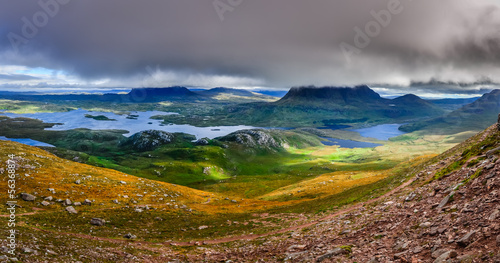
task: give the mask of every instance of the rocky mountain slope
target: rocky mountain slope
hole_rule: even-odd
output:
[[[342,210],[326,220],[287,232],[286,234],[263,238],[252,241],[242,241],[232,245],[233,249],[212,247],[204,249],[203,255],[190,255],[191,260],[196,261],[206,260],[212,262],[228,260],[232,262],[410,262],[500,262],[500,132],[495,125],[439,156],[402,187],[390,194],[354,207]]]

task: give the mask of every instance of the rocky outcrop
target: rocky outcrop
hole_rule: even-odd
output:
[[[133,135],[125,141],[122,145],[132,145],[133,148],[138,151],[149,151],[154,149],[162,145],[167,144],[172,142],[174,138],[173,134],[167,132],[155,130],[146,130]]]
[[[235,132],[223,137],[219,138],[219,141],[228,142],[234,142],[243,145],[247,147],[254,148],[260,147],[261,148],[280,148],[284,145],[282,140],[278,140],[271,136],[270,131],[266,130],[261,130],[255,129],[253,130],[243,130]]]

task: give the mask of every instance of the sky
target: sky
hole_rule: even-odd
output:
[[[0,90],[66,90],[183,86],[209,88],[222,86],[236,88],[261,89],[285,89],[296,86],[351,86],[367,84],[383,94],[415,93],[426,96],[470,96],[484,93],[499,86],[500,80],[500,0],[351,0],[347,1],[319,0],[91,0],[84,1],[66,0],[0,0]]]

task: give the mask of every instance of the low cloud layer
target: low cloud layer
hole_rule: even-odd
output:
[[[0,67],[22,66],[30,68],[40,67],[52,70],[61,76],[61,83],[84,84],[92,86],[167,86],[172,85],[250,87],[268,87],[283,88],[301,85],[352,85],[370,83],[385,83],[387,87],[404,86],[411,88],[410,83],[436,81],[472,83],[485,79],[500,84],[500,2],[492,0],[465,1],[461,0],[399,0],[304,1],[300,0],[218,0],[214,1],[178,0],[148,0],[144,1],[122,0],[92,0],[86,1],[64,0],[14,1],[0,0]],[[9,76],[0,75],[0,83],[7,84],[23,80],[14,72]],[[442,86],[448,93],[450,85],[432,85],[427,88],[437,92]],[[468,89],[455,84],[455,90]]]

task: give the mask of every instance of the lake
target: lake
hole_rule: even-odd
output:
[[[19,114],[0,112],[0,115],[4,115],[12,118],[23,117],[42,120],[47,123],[62,123],[62,125],[56,125],[46,130],[69,130],[79,128],[85,128],[95,130],[117,129],[130,131],[124,136],[130,136],[138,132],[151,129],[164,131],[173,133],[177,132],[181,132],[193,135],[198,139],[206,137],[212,139],[216,137],[224,136],[233,132],[246,129],[255,129],[259,127],[246,126],[242,125],[234,126],[197,127],[189,125],[162,124],[161,120],[154,120],[149,118],[153,116],[158,115],[178,114],[174,113],[156,111],[136,112],[130,112],[130,116],[126,114],[122,115],[108,112],[96,112],[79,109],[67,112],[42,113]],[[86,114],[97,116],[102,115],[110,119],[114,119],[117,121],[109,121],[97,120],[85,117]]]
[[[323,139],[327,139],[328,141],[321,142],[325,145],[329,146],[333,146],[337,145],[342,148],[347,148],[351,149],[356,148],[371,148],[379,146],[382,146],[382,144],[371,143],[367,142],[363,142],[348,140],[337,139],[333,138],[329,138],[323,137]]]
[[[361,136],[365,137],[374,138],[376,139],[385,141],[393,137],[396,137],[405,134],[405,132],[400,131],[399,128],[402,124],[381,124],[383,125],[379,125],[367,128],[357,129],[351,130],[360,133]]]
[[[45,143],[30,139],[16,139],[8,138],[4,136],[0,136],[0,140],[4,140],[17,142],[28,145],[33,146],[40,146],[51,147],[55,147],[55,146]]]
[[[363,137],[370,138],[374,138],[382,141],[386,141],[393,137],[396,137],[405,134],[405,132],[400,131],[399,128],[402,124],[383,124],[367,128],[355,129],[349,129],[347,130],[358,132]],[[332,138],[323,138],[329,141],[323,141],[322,143],[329,146],[338,145],[343,148],[371,148],[383,145],[381,144],[348,140],[344,140]]]
[[[0,115],[4,115],[11,118],[22,117],[37,119],[41,120],[47,123],[61,123],[61,125],[56,125],[47,130],[68,130],[80,128],[85,128],[95,130],[104,130],[111,129],[126,130],[129,132],[124,136],[130,136],[138,132],[151,129],[175,133],[180,132],[194,135],[198,139],[206,137],[211,139],[229,134],[238,130],[251,129],[257,129],[260,127],[247,126],[243,125],[231,126],[198,127],[190,125],[162,124],[162,120],[157,120],[149,119],[153,116],[158,115],[178,114],[174,113],[156,111],[136,112],[130,112],[130,114],[117,114],[109,112],[96,112],[79,109],[67,112],[43,113],[18,114],[12,113],[0,112]],[[352,131],[358,132],[364,137],[375,138],[379,140],[387,140],[390,138],[404,134],[404,132],[399,131],[400,124],[384,124],[367,128],[359,129],[352,129]],[[323,145],[338,145],[344,148],[370,148],[380,146],[381,144],[362,142],[332,138],[324,138],[329,141],[323,141]],[[3,140],[10,140],[19,142],[34,146],[53,146],[44,143],[29,139],[10,139],[3,137]],[[94,116],[103,116],[116,121],[100,120],[85,117],[86,114]],[[350,126],[328,126],[331,129],[345,129]],[[276,128],[279,129],[292,129],[290,128]]]

